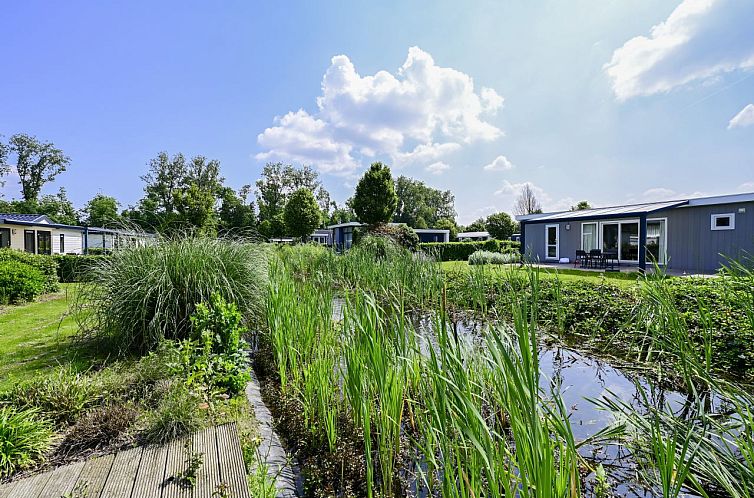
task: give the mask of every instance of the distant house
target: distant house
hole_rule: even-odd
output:
[[[310,241],[316,243],[328,246],[332,245],[332,231],[329,229],[316,229],[310,237]]]
[[[692,273],[700,272],[704,273],[713,272],[726,262],[726,258],[737,258],[744,254],[754,255],[754,193],[747,193],[588,209],[517,216],[521,226],[521,252],[531,260],[556,262],[564,258],[574,261],[576,250],[610,252],[622,266],[633,266],[643,269],[654,262],[673,270]]]
[[[329,226],[328,229],[332,230],[332,243],[336,250],[341,251],[350,249],[353,243],[353,233],[354,229],[364,226],[364,224],[357,222],[348,222]],[[450,231],[446,229],[413,229],[419,238],[420,242],[449,242]],[[398,225],[395,223],[389,223],[392,225]]]
[[[0,213],[0,248],[8,247],[26,252],[38,254],[86,254],[90,248],[113,249],[125,244],[143,242],[154,237],[154,235],[121,230],[60,224],[54,223],[48,216],[35,214],[6,214]]]
[[[481,241],[490,240],[491,238],[490,234],[486,231],[477,231],[475,232],[461,232],[457,234],[457,238],[459,242],[477,241]]]

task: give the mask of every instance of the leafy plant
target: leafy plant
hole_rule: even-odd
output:
[[[12,407],[0,407],[0,476],[5,476],[44,460],[45,453],[50,449],[53,438],[52,423],[39,416],[38,411],[33,409],[19,409]]]
[[[187,456],[185,462],[184,461],[185,470],[181,471],[174,476],[174,480],[180,485],[191,488],[195,488],[196,482],[197,474],[203,463],[203,453],[194,452],[191,448],[191,441],[186,441],[184,448]]]
[[[481,250],[475,252],[469,256],[468,263],[471,265],[498,264],[506,264],[515,263],[520,260],[520,255],[516,253],[498,253]]]
[[[175,383],[171,386],[154,411],[147,414],[146,421],[146,427],[142,435],[148,443],[162,444],[176,438],[190,434],[201,428],[203,421],[198,409],[199,401],[195,395],[191,394],[185,386],[179,383]]]
[[[45,286],[45,281],[44,277],[40,271],[34,267],[21,262],[12,260],[4,261],[0,260],[0,304],[13,304],[24,301],[31,301],[43,293]]]

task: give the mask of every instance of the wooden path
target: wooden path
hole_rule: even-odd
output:
[[[150,446],[140,447],[64,466],[54,470],[0,486],[0,498],[211,498],[215,497],[232,498],[250,498],[240,442],[235,424],[227,424],[221,426],[208,428],[189,437],[177,440],[163,446]],[[202,453],[203,462],[196,473],[196,484],[193,488],[178,483],[173,477],[187,469],[188,453],[186,449],[187,440],[192,453]]]

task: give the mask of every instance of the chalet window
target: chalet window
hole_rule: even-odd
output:
[[[10,236],[11,234],[10,229],[6,228],[0,228],[0,248],[6,247],[10,247]]]
[[[64,254],[65,252],[65,235],[61,233],[59,239],[59,243],[60,247],[59,248],[59,252],[60,254]]]
[[[711,230],[731,230],[735,229],[735,213],[727,213],[725,214],[715,214],[711,215]]]

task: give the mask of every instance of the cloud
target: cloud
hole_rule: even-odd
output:
[[[508,158],[503,155],[499,155],[489,164],[486,165],[482,168],[486,171],[505,171],[510,170],[514,167],[512,163]]]
[[[256,139],[264,151],[255,156],[259,161],[274,158],[311,164],[324,172],[348,172],[358,167],[362,159],[385,156],[398,165],[435,163],[449,154],[476,142],[494,140],[502,136],[504,132],[487,120],[502,108],[503,98],[492,89],[483,87],[476,92],[471,76],[457,70],[436,65],[430,54],[416,47],[410,47],[406,61],[395,74],[382,70],[372,75],[361,76],[347,55],[334,56],[323,77],[321,94],[317,99],[317,111],[311,115],[302,109],[276,118],[273,126],[264,130]]]
[[[728,72],[754,68],[754,37],[752,33],[752,22],[754,18],[754,2],[747,0],[684,0],[670,15],[666,20],[651,28],[649,36],[636,36],[614,51],[611,61],[603,67],[612,82],[613,90],[617,98],[622,101],[638,96],[667,92],[679,86],[696,81],[703,82],[713,80]]]
[[[737,114],[731,119],[728,125],[728,129],[739,127],[744,127],[754,125],[754,104],[748,104]]]
[[[429,165],[424,168],[427,172],[437,175],[441,174],[447,170],[450,169],[449,165],[443,162],[438,161]]]

